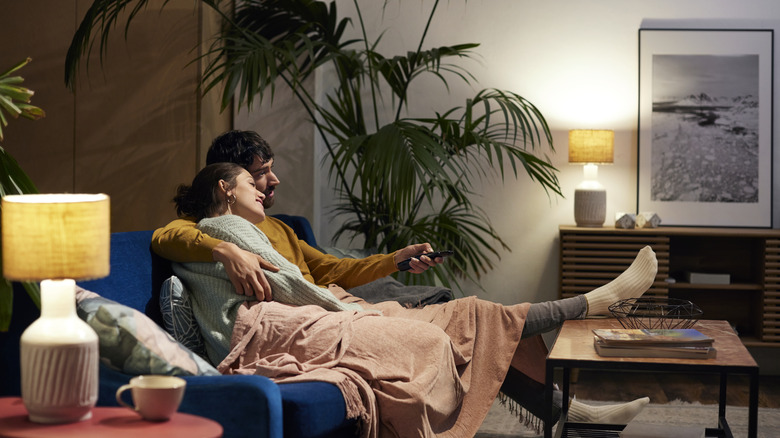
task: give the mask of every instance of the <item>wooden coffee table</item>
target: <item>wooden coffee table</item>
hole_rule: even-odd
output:
[[[221,424],[209,419],[184,413],[177,412],[167,421],[156,422],[143,420],[138,414],[125,407],[93,407],[91,419],[73,423],[48,425],[31,422],[21,398],[15,397],[1,397],[0,402],[0,437],[76,437],[80,438],[91,437],[104,437],[183,438],[216,438],[222,436],[223,430]]]
[[[573,436],[579,430],[582,436],[617,437],[625,425],[601,425],[567,422],[570,372],[574,369],[640,370],[658,372],[707,373],[720,374],[719,412],[717,428],[706,428],[706,436],[733,437],[726,420],[726,406],[727,378],[729,374],[741,374],[749,376],[748,438],[757,437],[759,367],[745,347],[726,321],[701,320],[693,327],[714,339],[717,357],[710,359],[630,358],[600,357],[594,350],[592,329],[623,328],[616,319],[600,319],[571,320],[564,323],[546,360],[546,382],[545,401],[549,408],[548,417],[552,416],[553,375],[556,369],[563,369],[562,391],[564,404],[556,433],[557,437]],[[553,437],[552,422],[545,422],[545,438]]]

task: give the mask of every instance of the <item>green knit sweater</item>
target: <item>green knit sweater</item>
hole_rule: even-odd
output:
[[[298,267],[290,262],[275,250],[264,233],[248,221],[236,215],[226,215],[217,217],[202,219],[197,226],[201,231],[214,238],[233,243],[243,249],[257,254],[281,269],[277,272],[264,271],[271,288],[274,301],[298,306],[307,305],[316,305],[330,311],[352,310],[363,311],[362,307],[356,304],[342,303],[326,289],[317,286],[305,280]],[[244,302],[255,298],[237,294],[221,262],[211,263],[173,263],[173,271],[182,281],[192,298],[193,312],[203,335],[207,353],[212,363],[218,363],[229,353],[230,339],[238,307]]]

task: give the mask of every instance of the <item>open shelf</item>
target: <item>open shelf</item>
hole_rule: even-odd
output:
[[[691,290],[699,289],[720,290],[747,291],[763,291],[763,285],[756,283],[745,283],[723,284],[686,283],[673,283],[668,285],[670,290],[680,289]]]
[[[737,331],[745,343],[754,346],[780,346],[780,230],[761,229],[679,227],[661,227],[650,229],[583,228],[571,226],[560,226],[560,297],[569,297],[585,293],[612,280],[630,265],[640,248],[649,244],[656,253],[659,265],[656,281],[644,296],[667,297],[689,300],[701,308],[705,319],[720,319],[728,321]],[[728,284],[689,283],[688,276],[690,272],[708,274],[724,274],[728,276]]]

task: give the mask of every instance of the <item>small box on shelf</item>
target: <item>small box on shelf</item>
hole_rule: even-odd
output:
[[[710,284],[727,285],[731,283],[730,274],[726,273],[714,273],[692,272],[687,272],[686,277],[687,281],[692,284]]]

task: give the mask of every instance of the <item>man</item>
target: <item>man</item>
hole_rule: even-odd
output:
[[[269,238],[276,249],[297,264],[306,278],[313,283],[323,287],[333,283],[348,289],[388,275],[397,270],[396,263],[411,257],[410,273],[420,273],[444,260],[440,258],[435,260],[420,255],[433,250],[428,243],[411,245],[390,255],[373,256],[366,263],[353,259],[341,259],[325,254],[297,239],[292,230],[280,221],[270,216],[264,221],[257,225]],[[155,231],[152,243],[153,250],[164,258],[174,261],[218,261],[222,263],[237,292],[249,296],[254,295],[260,300],[272,301],[271,290],[263,270],[279,271],[277,267],[255,254],[241,249],[234,244],[215,239],[195,229],[194,221],[185,218],[176,220],[164,227]],[[281,183],[273,171],[274,155],[268,143],[254,131],[229,131],[215,138],[207,154],[207,164],[222,162],[232,162],[243,166],[253,176],[257,190],[266,195],[262,205],[267,209],[275,202],[275,188]],[[379,265],[375,261],[380,256],[386,258]]]

